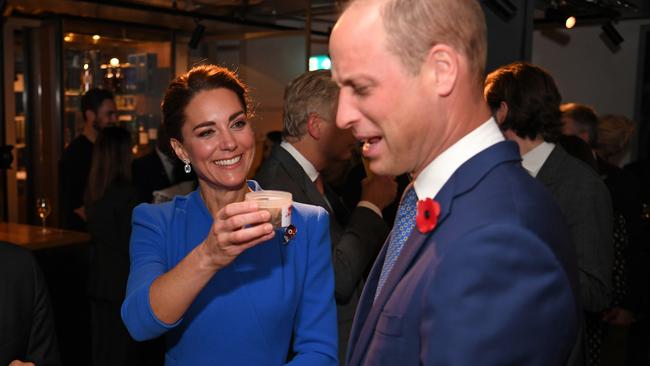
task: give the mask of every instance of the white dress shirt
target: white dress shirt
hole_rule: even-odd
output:
[[[424,168],[420,174],[416,177],[414,184],[414,188],[419,199],[430,198],[434,198],[443,186],[460,166],[480,152],[499,142],[504,141],[504,138],[494,118],[490,119],[462,138],[443,152]]]
[[[531,176],[536,177],[540,170],[543,165],[548,158],[555,147],[555,143],[543,142],[522,156],[522,165],[524,168]]]
[[[298,163],[302,168],[308,176],[313,183],[318,177],[320,173],[316,170],[312,163],[307,159],[292,145],[285,141],[281,141],[280,147],[284,148]],[[368,201],[361,200],[356,206],[365,207],[371,210],[381,217],[383,217],[380,209],[374,204]],[[323,197],[328,205],[332,209],[331,205],[327,198],[324,195]]]

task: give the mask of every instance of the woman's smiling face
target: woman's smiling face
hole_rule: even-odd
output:
[[[182,127],[183,142],[171,141],[177,155],[184,161],[190,160],[199,180],[215,189],[238,190],[246,182],[246,178],[253,161],[255,150],[255,140],[253,131],[243,106],[235,93],[228,88],[217,88],[199,92],[190,101],[185,110],[185,121]]]

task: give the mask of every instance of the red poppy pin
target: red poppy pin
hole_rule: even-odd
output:
[[[418,201],[417,205],[417,209],[416,222],[418,230],[423,234],[432,231],[436,226],[438,217],[440,213],[440,206],[438,202],[430,198],[426,198],[426,199]]]
[[[284,245],[288,244],[289,241],[293,239],[297,232],[297,228],[293,225],[289,225],[285,230],[284,232],[283,239],[283,243]]]

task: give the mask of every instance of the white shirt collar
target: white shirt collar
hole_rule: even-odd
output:
[[[418,198],[434,198],[443,186],[457,169],[468,160],[480,152],[495,144],[504,140],[504,138],[494,118],[490,119],[462,138],[437,157],[423,169],[414,182],[414,187]]]
[[[538,174],[541,168],[555,147],[555,143],[543,142],[522,156],[522,165],[529,174],[534,177]]]
[[[308,176],[313,183],[319,175],[319,172],[315,168],[312,163],[307,160],[295,147],[286,141],[281,141],[280,147],[284,148],[298,163],[302,168]]]

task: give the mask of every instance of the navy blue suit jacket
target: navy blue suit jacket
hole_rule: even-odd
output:
[[[560,211],[544,188],[522,169],[517,146],[511,142],[501,142],[481,152],[463,164],[446,183],[435,198],[442,206],[437,225],[430,233],[421,234],[416,227],[406,243],[381,292],[373,304],[376,286],[385,256],[385,244],[372,270],[358,307],[350,340],[347,361],[349,365],[560,365],[565,362],[576,339],[579,315],[575,250],[570,243],[568,232]]]

